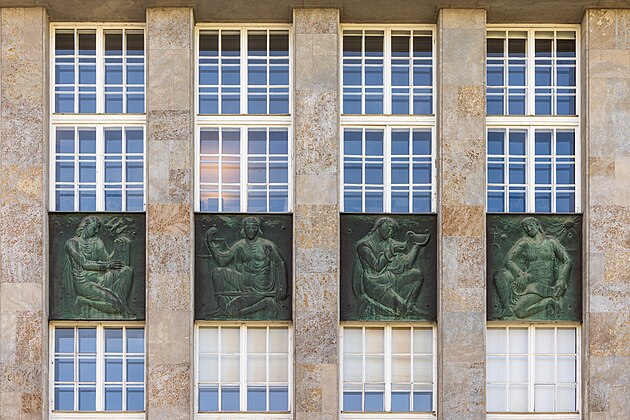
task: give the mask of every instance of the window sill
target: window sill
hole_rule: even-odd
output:
[[[345,420],[366,420],[371,419],[406,420],[432,420],[436,418],[436,413],[431,413],[395,412],[342,412],[340,415],[340,419]]]
[[[88,420],[125,419],[123,420],[144,420],[146,416],[145,411],[133,412],[118,412],[114,411],[102,412],[90,412],[68,411],[55,411],[50,413],[50,419],[53,420],[57,419]]]
[[[580,420],[580,413],[488,413],[486,419],[489,420]]]
[[[292,413],[288,412],[275,412],[271,413],[259,412],[206,412],[202,413],[196,413],[194,419],[223,420],[287,420],[293,418]]]

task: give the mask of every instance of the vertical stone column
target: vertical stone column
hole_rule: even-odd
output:
[[[47,352],[46,270],[46,214],[47,180],[46,166],[48,151],[48,17],[44,8],[0,8],[1,57],[0,76],[0,106],[1,112],[0,135],[0,289],[0,419],[42,419],[42,413],[47,411]]]
[[[584,412],[593,419],[630,418],[630,281],[630,10],[586,10],[582,24],[583,83],[582,98],[583,165],[585,174],[584,186],[585,240],[585,297],[582,393],[585,397]]]
[[[294,240],[295,246],[294,341],[295,345],[294,382],[295,419],[325,420],[338,417],[338,290],[339,268],[338,245],[339,234],[338,179],[339,153],[339,79],[339,14],[337,9],[295,9],[294,14],[295,51],[294,62],[294,108],[295,118],[294,165],[295,169]]]
[[[485,329],[486,325],[485,228],[485,11],[474,9],[441,9],[438,18],[437,70],[438,84],[438,222],[441,233],[438,254],[439,278],[438,285],[438,413],[442,419],[479,419],[485,417]]]
[[[192,373],[193,308],[192,299],[193,247],[192,234],[193,120],[193,42],[194,26],[192,8],[148,8],[147,13],[147,206],[147,318],[146,322],[147,350],[147,385],[146,404],[148,419],[190,419],[192,412]]]

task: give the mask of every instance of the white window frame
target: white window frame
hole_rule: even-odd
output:
[[[288,322],[277,321],[275,322],[253,321],[242,322],[230,321],[215,322],[211,321],[196,321],[194,328],[194,360],[193,364],[194,376],[194,418],[200,420],[248,420],[288,420],[293,418],[294,397],[293,352],[294,345],[292,324]],[[248,411],[228,412],[224,411],[210,412],[199,412],[199,349],[200,339],[199,334],[200,328],[211,328],[224,327],[240,327],[239,357],[240,367],[240,376],[239,380],[240,390],[239,394],[240,402],[240,407],[246,407],[247,403],[247,327],[287,327],[288,335],[288,412],[264,412]]]
[[[339,329],[339,388],[339,397],[340,419],[345,420],[367,420],[384,419],[407,420],[436,420],[437,412],[437,327],[435,323],[429,323],[415,322],[411,323],[397,322],[341,322]],[[384,410],[391,410],[391,366],[392,362],[391,333],[392,329],[397,328],[406,328],[410,329],[412,327],[422,329],[431,329],[432,333],[432,362],[433,368],[432,373],[434,381],[433,384],[433,395],[432,402],[433,412],[429,413],[423,412],[394,412],[390,411],[376,412],[346,412],[342,411],[343,407],[344,365],[344,349],[343,345],[344,341],[344,328],[384,328],[384,358],[385,362],[384,371],[385,377]]]
[[[384,190],[383,213],[391,213],[391,142],[390,133],[392,128],[430,129],[432,134],[432,162],[431,213],[435,213],[437,208],[437,191],[436,110],[437,101],[436,66],[437,57],[436,50],[436,25],[391,25],[369,24],[342,24],[340,31],[342,38],[344,30],[384,30],[384,71],[383,76],[384,80],[383,107],[384,114],[373,115],[369,114],[340,114],[340,141],[339,194],[340,211],[344,212],[344,149],[343,134],[345,128],[384,129]],[[433,65],[432,78],[432,115],[406,114],[391,114],[392,105],[391,84],[391,33],[398,30],[420,30],[431,31],[432,37],[432,61]],[[339,81],[339,88],[341,93],[339,97],[339,109],[343,111],[343,42],[340,42],[339,49]],[[365,201],[363,200],[361,208],[365,208]]]
[[[57,212],[56,205],[55,165],[56,161],[55,145],[56,128],[84,128],[95,127],[97,132],[96,189],[96,211],[105,211],[104,188],[104,144],[103,129],[114,127],[141,127],[144,133],[143,168],[143,208],[137,212],[145,211],[146,207],[147,179],[147,130],[146,125],[147,81],[147,44],[146,27],[144,23],[107,24],[92,22],[80,23],[54,23],[50,25],[49,40],[49,54],[51,65],[49,70],[50,84],[49,89],[50,109],[49,176],[49,208]],[[96,34],[96,114],[80,113],[54,113],[55,95],[55,35],[57,30],[94,30]],[[142,30],[144,34],[144,88],[145,114],[129,113],[117,114],[104,112],[105,97],[104,80],[105,65],[104,46],[104,33],[111,30]],[[77,192],[78,179],[75,167],[75,200],[74,211],[78,211],[78,196]],[[123,193],[122,211],[127,211]],[[79,154],[76,149],[75,155]]]
[[[489,412],[486,416],[486,420],[581,420],[582,394],[582,380],[581,376],[582,358],[582,346],[581,323],[560,322],[556,323],[529,323],[525,322],[517,323],[500,322],[488,322],[486,326],[486,336],[489,328],[528,328],[528,409],[532,411],[523,413],[501,412]],[[578,411],[574,413],[560,412],[533,412],[534,400],[535,372],[535,331],[539,328],[573,328],[576,332],[576,404]],[[486,350],[486,357],[489,355]]]
[[[210,128],[241,128],[240,205],[240,213],[247,213],[247,158],[246,129],[251,128],[286,128],[288,132],[288,196],[287,213],[292,212],[293,202],[293,134],[294,119],[293,106],[293,51],[294,39],[292,26],[287,24],[251,25],[217,24],[196,24],[195,29],[195,44],[194,87],[195,91],[194,110],[195,114],[194,119],[195,128],[194,145],[194,211],[200,212],[200,135],[201,129]],[[287,30],[289,38],[289,114],[247,114],[247,42],[246,38],[248,30]],[[208,30],[229,30],[240,31],[241,37],[240,90],[240,106],[241,114],[199,114],[199,37],[200,33]]]
[[[580,25],[567,24],[563,25],[529,24],[499,25],[490,24],[486,26],[486,39],[488,38],[487,33],[495,31],[514,31],[527,32],[526,47],[526,57],[520,58],[526,62],[525,109],[525,115],[487,115],[487,119],[516,118],[528,117],[541,118],[548,118],[573,119],[579,121],[581,113],[581,99],[582,95],[581,90],[581,36]],[[576,80],[575,116],[557,115],[553,114],[549,115],[536,115],[535,112],[535,41],[535,31],[575,31],[576,55],[575,82]],[[554,75],[557,67],[554,64],[552,67]],[[552,98],[556,99],[556,93],[552,93]],[[556,108],[552,103],[552,109]],[[486,81],[486,88],[489,87]],[[504,57],[505,61],[509,58]]]
[[[145,322],[141,321],[50,321],[48,334],[49,340],[49,373],[49,419],[54,420],[107,420],[111,419],[138,420],[145,419],[147,402],[147,350],[146,327]],[[54,411],[54,394],[55,372],[54,360],[55,356],[55,347],[54,332],[55,328],[83,328],[96,328],[97,334],[96,375],[96,407],[104,408],[104,371],[104,329],[111,328],[134,328],[142,327],[144,331],[144,401],[145,409],[141,411],[128,412],[124,411]],[[99,345],[99,336],[101,337]]]

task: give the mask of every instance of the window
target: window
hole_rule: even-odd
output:
[[[264,28],[228,27],[216,29],[198,29],[197,73],[196,162],[196,210],[208,212],[288,212],[291,208],[291,172],[292,138],[291,127],[289,31],[285,25]]]
[[[79,326],[60,323],[51,326],[51,365],[52,401],[51,406],[52,418],[68,418],[68,411],[93,412],[112,412],[121,411],[134,412],[144,412],[145,378],[145,351],[144,328],[139,325],[117,325],[88,323]],[[143,413],[137,418],[145,418]],[[111,413],[104,417],[111,418]]]
[[[575,25],[556,28],[490,28],[487,33],[487,208],[488,212],[543,212],[548,213],[579,212],[581,199],[580,174],[580,130],[577,50],[579,34]]]
[[[526,326],[522,325],[498,327],[489,326],[487,332],[487,404],[488,418],[503,418],[500,413],[512,412],[525,413],[564,413],[563,419],[579,419],[580,393],[579,326],[552,326],[532,325]],[[566,413],[575,413],[574,417]]]
[[[197,328],[196,411],[200,413],[245,411],[250,412],[277,412],[279,418],[290,418],[291,402],[291,370],[290,331],[288,326],[240,325],[228,325],[210,326],[202,325]]]
[[[409,412],[426,413],[429,418],[433,418],[432,412],[435,406],[435,345],[433,328],[428,326],[375,325],[349,326],[342,327],[342,399],[341,404],[343,417],[351,418],[353,412]]]
[[[51,122],[51,180],[50,208],[55,211],[144,211],[145,159],[145,83],[144,28],[138,24],[121,27],[105,25],[71,26],[61,24],[52,26],[51,40],[54,65],[50,72],[55,84],[51,90],[52,109]]]
[[[436,184],[434,135],[435,121],[434,111],[433,29],[401,26],[385,27],[358,27],[348,25],[343,27],[342,68],[342,134],[341,202],[343,212],[414,213],[435,211]]]

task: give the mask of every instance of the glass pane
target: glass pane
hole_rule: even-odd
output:
[[[96,358],[79,358],[79,382],[96,382]]]
[[[405,328],[392,328],[392,353],[411,353],[411,329]]]
[[[345,356],[343,361],[344,365],[343,370],[343,382],[361,382],[363,379],[363,360],[361,356]]]
[[[428,391],[414,391],[413,397],[414,411],[425,412],[429,412],[433,411],[432,405],[433,393]]]
[[[400,391],[396,392],[392,392],[391,397],[391,412],[407,412],[411,410],[410,402],[411,404],[410,392],[403,392]]]
[[[123,332],[122,328],[105,328],[105,353],[122,353],[123,345],[123,339],[122,341]]]
[[[415,354],[432,354],[433,350],[433,339],[432,330],[428,329],[414,328],[413,333],[413,350]]]
[[[577,374],[576,370],[577,366],[576,362],[576,358],[572,356],[568,357],[566,356],[558,356],[557,363],[557,382],[576,382],[576,378]]]
[[[270,387],[269,394],[269,411],[288,411],[288,387]]]
[[[221,349],[222,353],[238,353],[240,344],[240,328],[221,328]]]
[[[577,411],[576,408],[577,397],[576,396],[576,388],[573,386],[569,386],[559,385],[557,391],[557,405],[556,409],[560,412],[573,412]]]
[[[510,385],[508,388],[508,396],[509,402],[508,411],[517,412],[528,412],[528,392],[527,385]]]
[[[362,392],[356,392],[344,391],[343,396],[343,411],[362,411]]]
[[[362,344],[362,328],[343,328],[343,339],[344,353],[348,353],[352,352],[354,353],[358,352],[362,352],[363,345]]]
[[[127,359],[127,381],[132,382],[144,382],[144,359]]]
[[[380,412],[384,411],[384,392],[367,392],[366,390],[365,397],[365,405],[364,410],[368,412]]]
[[[384,353],[384,329],[380,328],[365,328],[365,353]]]
[[[555,383],[555,365],[553,356],[536,356],[535,361],[535,382],[539,384],[546,383]]]
[[[133,388],[127,388],[127,405],[126,409],[129,411],[144,411],[144,388]]]
[[[123,377],[123,366],[122,359],[118,358],[105,358],[105,380],[113,382],[121,382]]]
[[[265,382],[267,379],[266,368],[267,370],[266,360],[266,356],[254,356],[248,355],[248,361],[247,366],[248,374],[247,378],[248,382]]]
[[[488,356],[487,358],[486,379],[488,383],[506,382],[507,378],[507,365],[505,356]]]
[[[206,356],[208,355],[199,355],[199,382],[218,382],[219,378],[218,363],[218,356],[216,355]]]
[[[411,360],[410,356],[394,356],[392,359],[392,363],[391,370],[392,368],[391,378],[392,382],[411,382]]]
[[[554,344],[555,340],[553,328],[537,328],[535,331],[535,349],[536,353],[545,353],[550,354],[554,352]]]
[[[512,354],[518,353],[523,354],[528,354],[528,328],[509,328],[509,352]]]
[[[487,412],[502,412],[506,411],[507,407],[507,400],[506,385],[487,385],[487,394],[486,398],[487,402]]]
[[[548,386],[536,385],[534,391],[534,411],[539,412],[550,412],[554,411],[554,386]]]
[[[57,30],[55,33],[55,55],[74,55],[74,30]]]
[[[218,387],[199,387],[199,412],[210,411],[219,411],[218,400]]]
[[[74,360],[70,358],[66,359],[59,358],[55,358],[55,381],[60,382],[74,382]]]
[[[432,356],[414,356],[413,361],[413,368],[414,372],[413,379],[414,382],[422,382],[429,383],[433,382],[433,361]]]
[[[55,353],[74,353],[74,328],[55,328]]]
[[[576,353],[576,332],[575,328],[557,328],[557,352],[563,354],[572,354]]]
[[[284,355],[280,356],[276,355],[269,355],[269,382],[288,382],[288,368],[289,364],[288,360],[288,356]]]
[[[105,411],[117,411],[122,410],[122,388],[118,388],[106,387],[105,390]]]
[[[384,356],[365,356],[365,382],[384,382]]]
[[[487,350],[489,354],[506,354],[506,340],[507,330],[502,328],[489,328],[487,331]]]
[[[54,398],[55,398],[55,402],[54,406],[55,410],[74,410],[74,389],[65,387],[55,387]]]
[[[126,328],[127,348],[127,353],[144,353],[144,328]]]
[[[266,391],[265,387],[257,387],[249,386],[247,392],[247,411],[266,411]]]
[[[514,383],[526,383],[528,380],[528,360],[527,356],[514,356],[509,358],[509,382]]]
[[[288,328],[271,327],[269,330],[269,352],[274,353],[288,353]]]
[[[240,379],[240,361],[239,356],[223,356],[221,359],[221,376],[220,380],[223,382],[238,382]]]
[[[79,388],[79,411],[96,411],[96,392],[95,388]]]
[[[265,353],[267,346],[267,328],[251,328],[251,327],[247,329],[247,347],[249,353]]]
[[[221,411],[240,411],[240,395],[239,388],[231,387],[222,387],[221,392]]]

